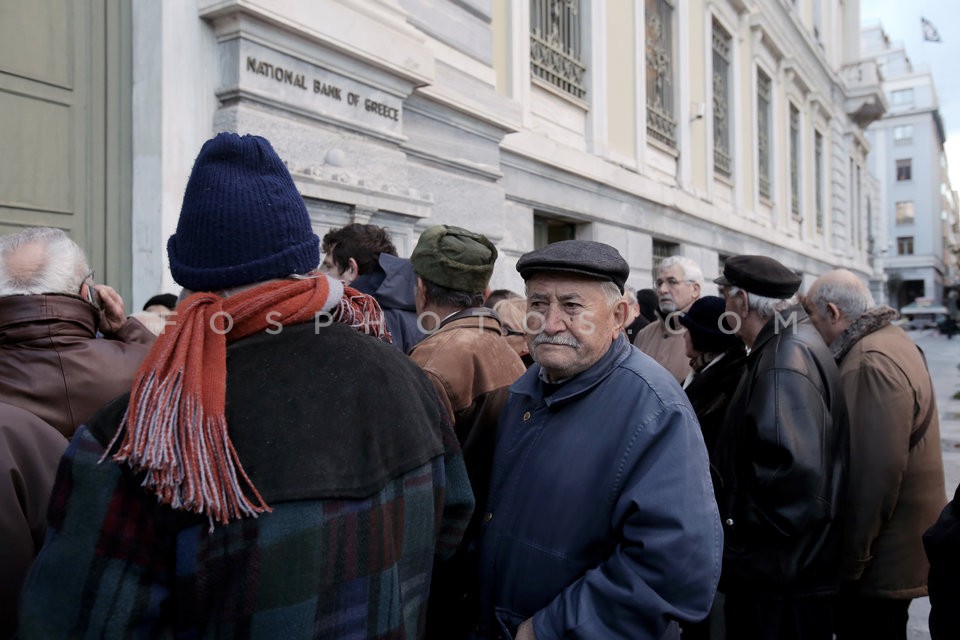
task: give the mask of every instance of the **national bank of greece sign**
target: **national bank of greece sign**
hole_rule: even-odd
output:
[[[382,133],[392,137],[401,136],[402,101],[398,97],[318,66],[243,39],[232,41],[225,59],[227,73],[237,70],[236,86],[243,93],[252,93],[270,102],[289,107],[355,128]]]

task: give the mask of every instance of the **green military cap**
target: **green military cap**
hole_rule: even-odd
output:
[[[435,225],[425,230],[421,235],[410,259],[417,274],[424,279],[449,289],[470,293],[482,293],[488,285],[498,253],[494,245],[484,236],[459,227],[444,225]]]

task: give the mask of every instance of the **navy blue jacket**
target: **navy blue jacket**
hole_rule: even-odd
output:
[[[418,327],[415,300],[416,276],[409,260],[383,253],[379,257],[379,269],[356,278],[350,285],[362,293],[370,295],[376,299],[384,313],[388,329],[391,333],[394,345],[403,352],[407,353],[426,336]]]
[[[536,363],[512,386],[507,406],[501,415],[490,492],[480,542],[480,638],[509,637],[523,620],[532,616],[537,640],[572,638],[615,640],[661,639],[671,620],[699,620],[706,616],[713,600],[721,566],[722,532],[708,469],[708,461],[700,429],[687,397],[671,374],[620,336],[593,367],[560,385],[547,395]]]

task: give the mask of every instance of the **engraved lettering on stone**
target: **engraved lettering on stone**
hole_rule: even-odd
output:
[[[305,76],[302,74],[296,74],[292,71],[263,61],[258,61],[255,57],[247,56],[247,70],[273,79],[279,82],[291,85],[306,90]]]

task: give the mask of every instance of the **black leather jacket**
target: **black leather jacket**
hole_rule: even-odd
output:
[[[722,588],[729,592],[755,591],[793,595],[831,593],[837,591],[841,576],[841,543],[840,502],[848,468],[849,447],[848,420],[838,370],[826,345],[799,306],[780,313],[782,318],[796,317],[797,323],[785,327],[775,316],[761,331],[748,358],[747,371],[733,397],[713,454],[721,479],[717,494],[725,536]]]

